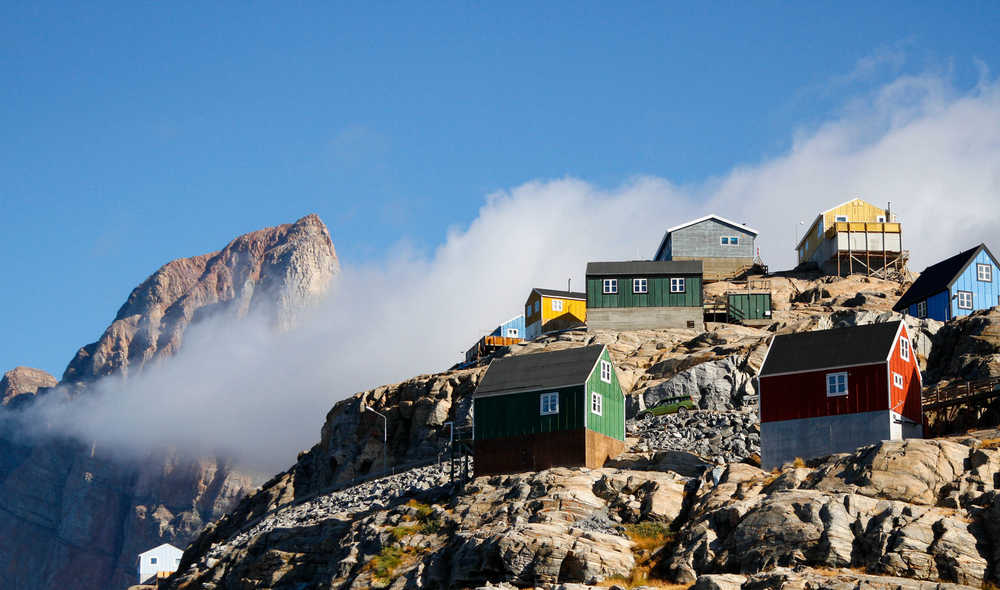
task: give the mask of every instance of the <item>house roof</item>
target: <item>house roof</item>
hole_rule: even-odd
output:
[[[779,374],[809,372],[819,370],[877,363],[886,361],[902,322],[898,321],[825,330],[775,335],[759,374],[760,377]]]
[[[511,356],[493,360],[474,393],[475,397],[513,393],[546,389],[552,389],[584,383],[603,352],[604,344],[548,352]]]
[[[643,275],[657,275],[702,274],[703,261],[699,260],[671,261],[644,261],[602,262],[588,262],[586,269],[586,276]]]
[[[914,303],[918,302],[949,288],[975,258],[981,250],[985,250],[996,265],[996,260],[983,243],[970,249],[959,253],[926,268],[892,308],[897,311],[904,310]]]
[[[172,550],[177,553],[182,553],[184,551],[168,543],[164,543],[139,554],[140,557],[152,552],[158,551],[162,549],[168,549]]]
[[[545,289],[539,288],[535,288],[532,290],[545,297],[551,297],[568,299],[586,300],[586,294],[587,293]]]
[[[755,236],[759,235],[758,231],[745,225],[733,221],[714,214],[711,214],[689,221],[667,229],[664,234],[654,258],[658,258],[663,251],[667,238],[671,232],[702,222],[710,219],[714,219],[721,222],[735,227]]]

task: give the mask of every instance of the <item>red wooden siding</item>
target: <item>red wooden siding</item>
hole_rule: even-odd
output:
[[[761,422],[766,422],[856,413],[888,409],[888,380],[885,361],[875,364],[839,369],[826,369],[795,374],[764,377],[760,378],[760,400]],[[835,372],[848,372],[848,392],[847,396],[826,397],[826,374]]]
[[[889,378],[891,389],[891,406],[893,410],[918,423],[922,422],[921,395],[921,382],[919,372],[919,366],[911,343],[909,361],[903,360],[900,355],[900,342],[902,338],[910,339],[905,323],[898,338],[894,343],[889,360],[890,373]],[[896,388],[892,383],[892,372],[898,373],[903,376],[903,389]]]

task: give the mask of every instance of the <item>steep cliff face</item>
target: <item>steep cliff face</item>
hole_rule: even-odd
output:
[[[136,582],[136,555],[165,541],[183,548],[209,522],[224,513],[264,478],[240,470],[223,457],[189,457],[167,448],[139,460],[123,460],[114,451],[81,441],[59,438],[57,432],[43,441],[24,437],[7,421],[0,420],[0,587],[33,590],[59,587],[97,590],[124,588]],[[340,267],[327,228],[314,214],[299,221],[246,234],[215,253],[176,260],[165,265],[133,291],[99,341],[81,348],[66,370],[61,384],[74,387],[75,395],[85,397],[90,383],[105,375],[134,376],[148,363],[165,361],[180,348],[187,327],[215,312],[242,317],[257,310],[270,315],[277,329],[293,322],[297,311],[321,296]]]
[[[271,315],[277,326],[286,327],[293,322],[297,312],[324,294],[339,265],[331,238],[323,222],[314,213],[295,222],[257,231],[238,237],[219,252],[175,260],[165,265],[134,289],[100,339],[81,348],[64,372],[63,382],[69,383],[89,380],[114,373],[125,375],[140,370],[146,363],[171,356],[181,345],[185,330],[194,321],[211,314],[230,314],[241,317],[254,310]]]
[[[41,388],[54,387],[57,383],[57,379],[43,370],[26,367],[17,367],[5,373],[0,381],[0,405],[7,405],[17,396],[28,394],[33,395]]]

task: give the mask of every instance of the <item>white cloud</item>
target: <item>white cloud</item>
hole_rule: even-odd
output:
[[[1000,188],[1000,85],[988,79],[961,93],[946,78],[930,75],[901,77],[845,108],[841,116],[798,138],[788,153],[758,164],[734,167],[729,173],[696,186],[677,187],[665,179],[642,177],[609,191],[573,178],[532,182],[487,196],[476,218],[466,227],[450,228],[442,245],[426,256],[401,246],[379,264],[345,267],[332,296],[292,332],[275,334],[254,319],[233,327],[209,323],[191,330],[178,357],[126,383],[106,379],[96,394],[62,407],[54,403],[28,420],[104,445],[142,452],[162,444],[230,453],[253,466],[272,471],[291,464],[297,451],[316,442],[323,419],[333,403],[357,391],[450,366],[481,332],[520,312],[530,287],[565,288],[567,277],[580,289],[586,261],[651,257],[666,227],[710,212],[759,228],[761,253],[773,269],[789,267],[802,220],[808,224],[820,210],[857,196],[878,204],[889,202],[904,224],[904,247],[911,250],[914,270],[984,240],[996,245]]]

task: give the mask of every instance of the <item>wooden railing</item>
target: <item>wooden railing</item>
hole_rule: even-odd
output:
[[[992,377],[987,379],[957,383],[953,383],[940,387],[933,388],[923,392],[922,397],[922,405],[924,410],[932,410],[1000,396],[1000,377]]]

